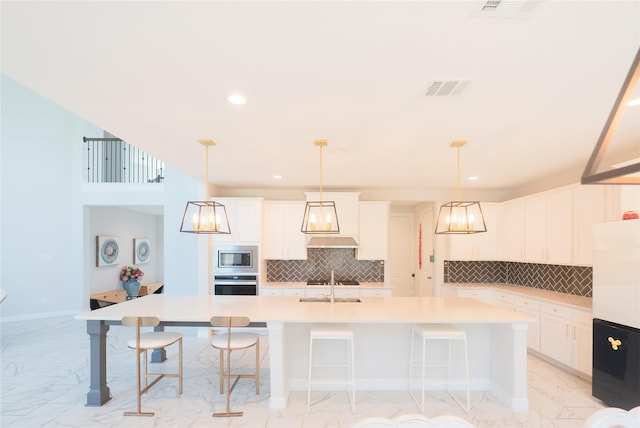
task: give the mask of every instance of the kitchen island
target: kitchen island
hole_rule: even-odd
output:
[[[110,325],[119,325],[122,316],[157,316],[161,321],[161,326],[184,326],[207,327],[212,315],[246,315],[254,322],[266,322],[269,338],[270,382],[270,408],[276,410],[286,408],[289,390],[306,390],[308,331],[310,323],[348,323],[354,328],[356,365],[355,370],[357,390],[407,390],[409,386],[408,367],[412,323],[452,323],[467,332],[470,358],[469,365],[471,390],[489,390],[515,411],[528,411],[526,343],[528,323],[534,320],[528,316],[467,298],[449,297],[363,297],[359,303],[301,303],[298,296],[242,296],[150,295],[78,315],[77,319],[86,320],[91,349],[90,387],[87,397],[87,406],[100,406],[110,399],[109,389],[106,383],[106,338]]]

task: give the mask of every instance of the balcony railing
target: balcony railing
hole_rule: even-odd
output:
[[[164,178],[164,163],[134,146],[118,138],[93,138],[83,137],[85,153],[84,160],[86,173],[85,178],[85,183],[161,183]]]

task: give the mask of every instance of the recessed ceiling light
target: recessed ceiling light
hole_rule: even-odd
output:
[[[469,175],[468,180],[473,181],[477,180],[480,178],[476,176],[470,176]]]
[[[640,98],[637,98],[632,100],[627,103],[627,106],[640,106]]]
[[[230,96],[229,95],[228,100],[229,102],[236,105],[241,105],[246,104],[247,101],[245,97],[239,94],[234,94]]]
[[[279,180],[283,178],[283,176],[281,175],[273,175],[273,179]]]

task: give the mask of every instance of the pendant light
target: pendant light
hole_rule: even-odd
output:
[[[479,201],[460,201],[460,148],[467,144],[467,140],[459,140],[451,143],[451,147],[457,148],[457,160],[458,164],[457,169],[457,196],[458,200],[446,203],[441,205],[435,232],[437,234],[471,234],[485,232],[487,231],[485,221]]]
[[[338,218],[336,210],[335,201],[324,201],[322,190],[322,149],[328,145],[327,140],[315,140],[314,145],[320,148],[320,188],[319,201],[307,201],[301,228],[301,232],[308,234],[336,234],[340,232]]]
[[[188,201],[184,212],[180,229],[181,232],[201,234],[229,234],[231,233],[226,209],[224,205],[215,201],[211,201],[209,195],[209,178],[208,174],[209,168],[209,147],[215,145],[214,141],[210,139],[202,139],[198,141],[206,147],[205,200],[203,201]]]

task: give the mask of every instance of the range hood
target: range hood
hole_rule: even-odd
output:
[[[344,236],[314,236],[309,240],[307,244],[307,248],[357,248],[358,244],[356,240],[352,237]]]

